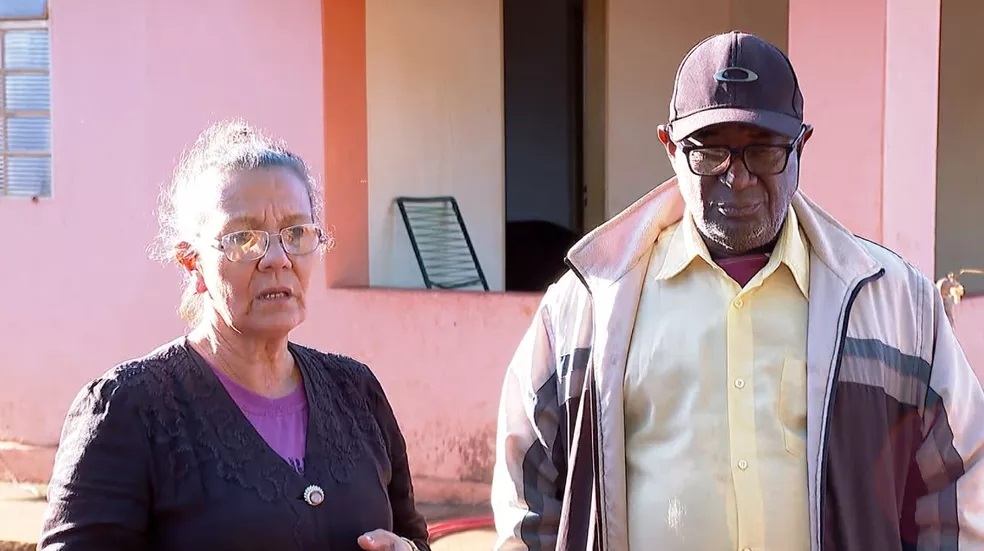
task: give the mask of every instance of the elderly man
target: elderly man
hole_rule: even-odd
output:
[[[955,550],[984,549],[984,393],[954,336],[933,283],[891,251],[856,237],[798,190],[799,166],[812,129],[803,123],[803,100],[791,62],[777,47],[749,34],[730,32],[702,41],[684,58],[675,81],[668,124],[657,130],[676,175],[573,246],[567,257],[571,271],[549,289],[506,374],[501,404],[492,498],[501,549],[598,550]]]

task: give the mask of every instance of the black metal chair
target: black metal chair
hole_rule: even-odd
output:
[[[428,289],[463,289],[480,285],[487,292],[489,287],[468,233],[455,197],[447,196],[434,197],[399,197],[394,200],[398,206],[420,269],[425,284]]]

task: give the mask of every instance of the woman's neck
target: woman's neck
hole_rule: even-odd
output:
[[[289,350],[287,337],[272,339],[261,339],[253,338],[228,328],[218,327],[214,324],[203,323],[189,334],[188,339],[193,348],[207,360],[213,367],[220,370],[240,385],[257,394],[272,398],[282,397],[294,391],[301,382],[300,373]]]

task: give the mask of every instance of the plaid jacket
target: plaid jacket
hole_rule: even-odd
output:
[[[944,315],[942,302],[932,282],[892,252],[857,238],[799,192],[792,203],[811,246],[807,392],[807,447],[812,547],[813,551],[984,550],[984,394]],[[508,369],[501,398],[492,498],[500,550],[627,551],[627,529],[622,385],[631,330],[652,245],[661,230],[681,218],[684,206],[674,180],[669,180],[581,241],[567,254],[571,271],[548,290]]]

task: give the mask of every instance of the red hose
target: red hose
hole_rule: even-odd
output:
[[[435,541],[444,537],[454,534],[470,530],[485,529],[494,527],[494,518],[490,516],[479,517],[463,518],[440,521],[428,526],[429,537],[431,541]]]

